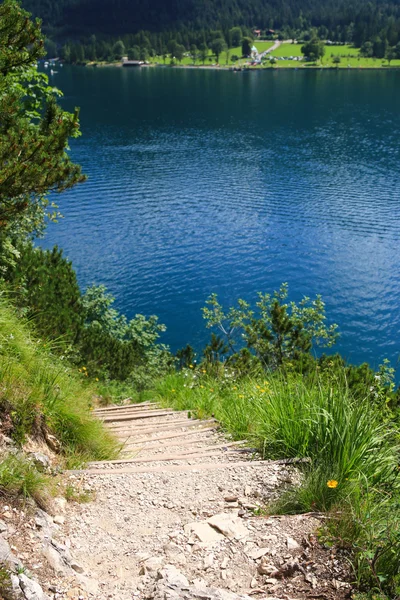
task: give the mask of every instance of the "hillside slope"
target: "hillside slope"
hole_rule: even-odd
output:
[[[140,30],[161,31],[187,27],[191,29],[229,28],[238,25],[264,28],[301,27],[305,20],[316,26],[323,25],[331,29],[360,21],[367,23],[379,21],[384,27],[389,17],[400,18],[400,7],[399,0],[375,0],[367,4],[364,0],[353,0],[349,2],[329,0],[220,0],[154,0],[153,2],[138,0],[24,0],[22,5],[36,16],[42,17],[44,27],[55,27],[67,35],[92,34],[92,33],[113,34],[133,33]]]

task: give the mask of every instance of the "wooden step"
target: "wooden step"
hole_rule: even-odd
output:
[[[104,417],[99,417],[104,423],[115,422],[115,423],[125,421],[144,419],[167,416],[167,415],[174,414],[172,411],[160,411],[150,411],[141,413],[135,412],[130,413],[121,415],[108,415]],[[177,411],[175,414],[179,414]]]
[[[126,467],[118,469],[88,469],[69,471],[70,474],[93,475],[112,475],[133,474],[152,473],[202,471],[207,470],[227,469],[232,468],[236,469],[240,467],[264,467],[271,464],[272,461],[258,460],[248,461],[213,463],[206,463],[195,465],[165,465],[153,467],[138,467],[130,468]]]
[[[127,439],[133,437],[160,431],[172,431],[176,429],[191,428],[195,427],[199,427],[216,422],[212,420],[203,421],[193,422],[188,421],[187,423],[181,424],[183,423],[175,424],[158,426],[153,428],[140,429],[133,429],[126,432],[125,431],[125,435],[130,434],[127,438],[120,437],[119,435],[120,439]],[[123,432],[119,432],[120,434]]]
[[[159,415],[159,421],[150,421],[144,418],[142,423],[140,418],[136,419],[136,418],[131,419],[122,421],[115,421],[105,422],[105,424],[109,429],[116,430],[120,430],[130,428],[131,426],[136,427],[149,427],[153,425],[161,425],[171,423],[193,421],[200,421],[200,419],[190,419],[184,414],[178,414],[167,413],[174,418],[166,418],[167,414],[163,416]]]
[[[163,420],[158,423],[155,423],[152,427],[150,422],[141,423],[133,422],[130,426],[130,424],[119,425],[107,424],[107,428],[114,433],[118,433],[129,432],[134,430],[138,431],[148,429],[156,430],[158,428],[163,427],[167,427],[170,425],[179,425],[184,426],[189,423],[201,423],[202,421],[193,420],[185,418],[186,419]]]
[[[132,449],[132,452],[136,451],[139,452],[157,448],[161,449],[169,447],[178,446],[194,445],[199,443],[206,444],[205,448],[206,447],[223,447],[235,445],[242,445],[248,442],[246,440],[242,441],[230,442],[216,446],[209,444],[205,443],[212,438],[208,437],[203,439],[195,440],[191,439],[180,441],[171,441],[163,443],[149,443],[146,445],[137,446],[136,448]],[[148,441],[153,442],[153,438]],[[145,441],[141,444],[146,444],[147,442]]]
[[[158,437],[153,437],[137,442],[125,443],[123,449],[130,448],[133,444],[136,448],[139,443],[143,444],[149,442],[155,442],[164,440],[168,439],[172,439],[194,435],[199,435],[204,433],[208,433],[216,430],[217,426],[212,427],[205,427],[201,429],[163,435]],[[210,439],[209,436],[205,439]],[[131,438],[127,438],[128,440]]]
[[[214,450],[216,451],[200,452],[188,452],[183,455],[181,454],[172,454],[168,455],[160,454],[143,457],[127,459],[123,459],[115,461],[107,461],[100,463],[91,463],[87,466],[92,466],[96,464],[103,464],[104,466],[123,463],[135,463],[158,462],[181,461],[185,461],[199,458],[214,457],[220,456],[218,457],[226,456],[229,450],[221,453],[221,450]]]
[[[166,455],[162,453],[145,457],[137,457],[123,459],[119,459],[107,461],[93,461],[87,464],[88,466],[101,465],[109,465],[126,463],[147,462],[182,460],[201,457],[221,455],[226,453],[220,451],[237,445],[238,445],[238,442],[232,442],[226,444],[212,445],[205,448],[200,448],[189,450],[183,454],[174,454]]]
[[[146,402],[142,403],[122,405],[113,405],[105,407],[99,407],[92,411],[96,414],[104,412],[114,411],[120,411],[132,409],[154,409],[154,407],[158,407],[158,404],[153,402]]]

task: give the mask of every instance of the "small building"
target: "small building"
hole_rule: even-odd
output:
[[[259,55],[259,53],[256,47],[253,45],[251,49],[251,57],[253,61],[258,59]]]
[[[253,30],[253,33],[256,38],[260,38],[261,36],[262,31],[258,29],[254,29],[256,30]]]

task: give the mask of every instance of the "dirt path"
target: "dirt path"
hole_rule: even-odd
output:
[[[313,533],[320,523],[312,516],[274,517],[261,516],[263,506],[278,496],[282,487],[299,479],[294,466],[261,461],[253,450],[224,436],[214,420],[200,421],[189,418],[187,413],[162,409],[150,403],[140,405],[97,409],[96,414],[119,438],[124,445],[120,460],[89,464],[87,470],[71,474],[71,481],[85,491],[92,491],[95,499],[87,504],[75,504],[68,512],[59,539],[76,560],[81,572],[79,585],[68,592],[61,582],[55,598],[93,598],[97,600],[168,599],[236,600],[248,597],[294,599],[311,597],[342,598],[349,592],[342,580],[343,570],[335,555],[317,544]]]

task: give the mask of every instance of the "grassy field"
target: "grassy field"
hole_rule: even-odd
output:
[[[325,48],[325,55],[322,60],[317,64],[294,60],[289,60],[289,57],[298,57],[302,56],[301,48],[302,44],[283,43],[270,54],[277,59],[276,63],[273,68],[285,68],[308,69],[317,67],[320,68],[337,68],[344,69],[353,68],[362,69],[400,67],[400,60],[392,60],[390,66],[386,59],[367,58],[361,57],[359,49],[349,45],[327,45]],[[235,47],[228,52],[223,52],[219,58],[219,65],[224,67],[227,66],[243,66],[248,60],[240,58],[236,63],[231,61],[232,56],[241,56],[241,47]],[[260,54],[272,46],[272,42],[261,42],[255,41],[254,44]],[[204,64],[206,66],[212,66],[216,65],[216,57],[209,51],[207,59]],[[193,61],[191,57],[185,56],[180,64],[183,66],[193,66]],[[262,65],[253,67],[259,69],[272,68],[268,60]],[[164,64],[162,57],[158,56],[153,59],[153,63]],[[342,61],[338,64],[335,64],[332,59],[338,55]],[[202,62],[197,59],[196,66],[202,66]],[[170,59],[168,58],[165,63],[166,65],[170,65]],[[283,58],[287,60],[280,60]]]

